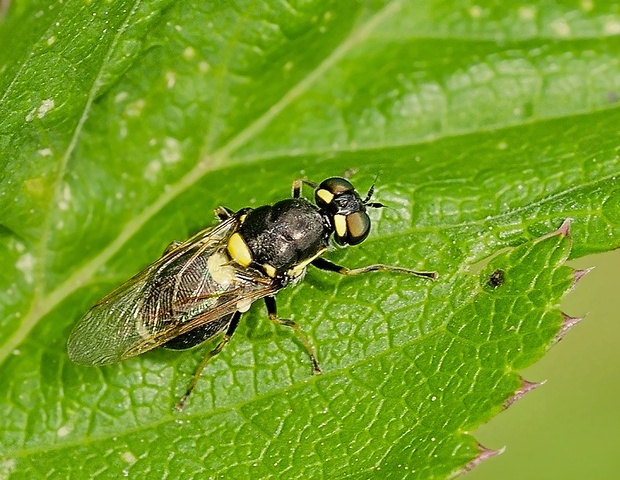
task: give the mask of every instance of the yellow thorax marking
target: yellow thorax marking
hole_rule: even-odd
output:
[[[287,273],[290,278],[295,278],[302,274],[305,268],[314,260],[320,256],[328,250],[325,248],[319,250],[315,255],[309,258],[289,269]]]
[[[228,252],[232,259],[236,261],[240,266],[247,267],[252,263],[252,255],[250,250],[240,233],[236,232],[229,238],[227,248]]]
[[[271,265],[267,263],[266,263],[262,265],[262,266],[265,272],[268,276],[273,278],[276,276],[277,272],[275,268]]]

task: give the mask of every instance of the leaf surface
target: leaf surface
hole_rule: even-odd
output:
[[[565,329],[567,318],[558,309],[559,300],[573,284],[575,273],[563,264],[566,259],[617,248],[620,243],[619,108],[618,13],[606,5],[510,4],[451,2],[223,2],[121,1],[110,4],[59,3],[44,9],[34,1],[13,6],[0,28],[0,45],[14,38],[14,48],[0,49],[0,327],[0,399],[5,417],[0,433],[0,470],[7,478],[112,478],[117,476],[263,478],[340,477],[443,478],[470,467],[489,454],[467,432],[491,418],[527,386],[517,371],[539,359]],[[169,242],[182,239],[212,223],[212,210],[220,203],[234,209],[269,203],[289,195],[289,182],[302,175],[319,181],[352,168],[352,181],[363,191],[377,178],[375,198],[389,207],[373,213],[373,234],[362,246],[328,253],[331,260],[353,267],[377,262],[440,272],[437,283],[386,272],[348,279],[311,270],[302,284],[278,295],[280,313],[297,321],[316,348],[325,375],[312,377],[305,353],[290,331],[270,324],[259,304],[246,316],[230,344],[209,366],[183,414],[171,411],[205,349],[188,352],[155,351],[103,369],[78,367],[67,360],[65,343],[71,327],[93,302],[158,257]],[[572,230],[551,235],[570,216]]]

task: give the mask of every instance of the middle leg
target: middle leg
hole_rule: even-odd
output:
[[[312,347],[306,337],[297,323],[289,319],[283,319],[277,316],[277,307],[275,297],[268,297],[270,296],[264,298],[270,320],[277,324],[287,326],[293,329],[298,339],[304,346],[311,360],[314,375],[321,374],[321,370]]]

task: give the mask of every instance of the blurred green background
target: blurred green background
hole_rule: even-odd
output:
[[[508,480],[525,478],[534,480],[611,479],[620,478],[620,321],[620,294],[617,280],[620,269],[620,250],[605,254],[586,257],[569,263],[576,268],[595,267],[563,301],[561,310],[572,316],[585,316],[584,320],[570,331],[561,342],[555,345],[541,361],[523,372],[523,377],[531,381],[547,381],[544,385],[528,394],[490,422],[473,432],[481,444],[492,449],[506,448],[504,453],[486,461],[465,476],[469,480]]]

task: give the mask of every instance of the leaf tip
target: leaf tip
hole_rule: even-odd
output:
[[[479,442],[477,446],[478,450],[478,454],[471,461],[461,468],[455,471],[449,478],[453,479],[454,478],[472,470],[480,464],[486,460],[493,457],[504,453],[506,446],[496,450],[487,448],[482,445]]]
[[[584,318],[583,316],[579,317],[572,317],[565,313],[562,313],[563,321],[559,331],[556,335],[555,339],[555,343],[556,343],[562,340],[567,332],[574,326],[582,321]]]
[[[520,377],[521,386],[514,392],[512,396],[507,399],[504,403],[504,408],[507,408],[517,401],[521,399],[524,395],[546,383],[546,381],[536,382],[531,382],[527,380],[522,377]]]
[[[580,269],[575,269],[573,272],[573,282],[571,286],[571,289],[576,287],[575,286],[580,282],[580,280],[584,277],[591,271],[596,267],[588,267],[590,268]]]

